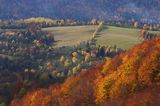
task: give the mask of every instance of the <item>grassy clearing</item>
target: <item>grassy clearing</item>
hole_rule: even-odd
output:
[[[48,31],[54,34],[55,38],[58,42],[57,41],[56,47],[69,46],[73,46],[77,44],[79,44],[79,42],[86,41],[90,39],[91,39],[93,33],[97,27],[98,26],[69,26],[65,27],[57,27],[45,28],[42,30],[47,31]]]
[[[129,49],[130,48],[134,45],[140,43],[141,41],[137,39],[138,34],[139,36],[140,30],[138,29],[134,29],[126,28],[114,27],[110,26],[108,27],[107,27],[100,33],[96,39],[97,40],[97,44],[102,45],[116,45],[121,48],[125,49]]]
[[[129,49],[130,48],[136,44],[140,43],[141,42],[137,37],[140,33],[140,29],[136,29],[126,28],[117,27],[109,26],[110,27],[106,27],[96,38],[97,41],[96,41],[98,45],[116,45],[121,48],[125,49]],[[55,35],[55,39],[58,40],[56,47],[69,46],[73,46],[77,44],[82,41],[86,41],[92,38],[93,33],[97,27],[98,26],[68,26],[66,27],[57,27],[45,28],[42,30],[48,31],[54,34]],[[159,31],[152,31],[152,33],[160,33]]]
[[[109,26],[110,27],[106,27],[99,35],[96,39],[97,40],[97,44],[102,45],[116,45],[121,48],[126,49],[128,49],[141,42],[137,37],[137,35],[138,37],[140,33],[140,29],[136,29],[126,28],[117,27]],[[160,33],[160,31],[151,31],[151,33]]]

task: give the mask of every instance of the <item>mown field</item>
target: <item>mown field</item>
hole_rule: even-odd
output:
[[[48,31],[54,35],[57,42],[56,45],[56,47],[69,46],[73,46],[79,44],[80,42],[90,40],[94,31],[96,30],[97,26],[69,26],[65,27],[57,27],[45,28],[42,30],[47,31]]]
[[[138,29],[124,28],[109,26],[110,27],[105,27],[105,29],[97,35],[96,40],[97,44],[100,45],[116,45],[121,48],[125,49],[129,49],[130,48],[136,44],[138,44],[142,41],[138,39],[139,33],[140,35],[140,30]],[[56,47],[69,46],[73,46],[77,44],[82,41],[86,41],[90,39],[91,39],[92,35],[94,31],[97,27],[98,26],[70,26],[66,27],[57,27],[45,28],[42,30],[48,31],[54,34],[55,38],[57,41]],[[151,31],[154,33],[160,33],[160,32],[154,31],[156,32]]]
[[[96,39],[97,39],[97,44],[102,45],[116,45],[121,48],[126,49],[128,49],[132,47],[132,46],[141,42],[138,38],[139,33],[140,35],[140,30],[138,29],[125,28],[115,27],[109,26],[111,27],[106,27],[98,36]]]

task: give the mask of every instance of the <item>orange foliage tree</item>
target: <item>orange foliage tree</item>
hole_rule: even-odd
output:
[[[11,106],[69,106],[84,106],[105,105],[103,106],[110,105],[138,105],[138,103],[142,105],[150,104],[151,105],[155,105],[160,104],[160,101],[158,100],[159,96],[157,93],[160,93],[160,85],[159,87],[160,79],[160,38],[159,36],[154,39],[148,41],[144,41],[142,44],[137,45],[131,49],[117,56],[112,59],[107,61],[104,65],[102,64],[92,68],[87,71],[83,71],[79,74],[75,76],[69,78],[62,84],[54,85],[49,88],[45,89],[40,89],[29,93],[21,99],[16,99],[16,98],[12,101]],[[139,99],[136,97],[139,96]]]

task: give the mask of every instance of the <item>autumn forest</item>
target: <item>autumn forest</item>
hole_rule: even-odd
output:
[[[0,106],[160,106],[160,16],[159,12],[160,8],[160,0],[0,0]]]
[[[138,106],[136,105],[147,106],[145,105],[155,106],[156,104],[160,104],[159,97],[160,99],[160,84],[159,86],[160,80],[160,37],[158,37],[149,41],[145,41],[141,44],[137,45],[128,51],[124,52],[105,62],[78,74],[77,76],[73,76],[69,78],[62,84],[55,84],[46,89],[40,89],[33,91],[29,93],[21,99],[14,99],[11,104],[11,106],[51,106],[49,105],[58,106],[89,106],[100,105],[105,106],[110,105],[114,106],[115,105]]]

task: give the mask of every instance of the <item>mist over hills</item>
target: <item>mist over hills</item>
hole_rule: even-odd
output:
[[[125,20],[134,19],[140,21],[156,22],[160,23],[160,16],[159,12],[160,8],[160,1],[158,0],[0,0],[0,18],[3,19],[18,19],[22,18],[39,17],[45,17],[57,19],[64,19],[85,20],[89,20],[93,18],[101,19],[106,20]]]

